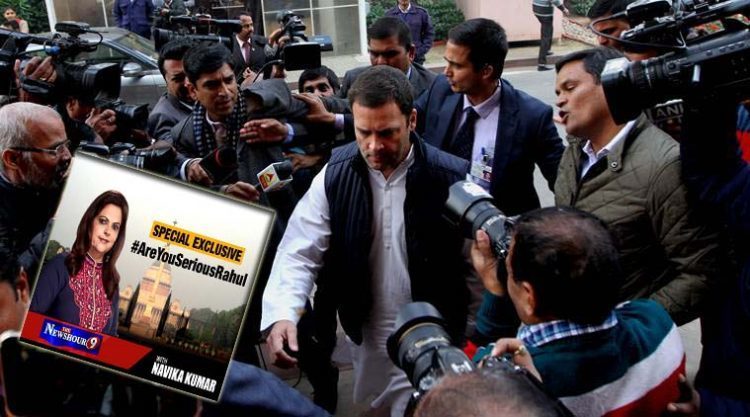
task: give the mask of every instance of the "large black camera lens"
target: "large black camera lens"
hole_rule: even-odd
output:
[[[173,147],[164,147],[163,148],[145,149],[140,149],[131,154],[114,154],[109,157],[110,160],[116,162],[142,169],[158,172],[164,172],[168,164],[172,163],[177,155]]]
[[[419,392],[426,392],[436,384],[442,376],[448,373],[463,373],[472,371],[475,367],[461,350],[451,345],[451,339],[444,328],[444,321],[441,315],[431,304],[424,302],[416,302],[405,305],[400,311],[396,319],[395,330],[389,337],[387,341],[387,348],[389,356],[393,362],[406,373],[409,380]]]
[[[65,96],[74,97],[87,101],[97,101],[116,100],[119,96],[121,84],[121,71],[119,65],[115,63],[103,63],[90,65],[86,65],[63,63],[56,64],[56,70],[58,78],[55,84],[62,87]]]
[[[668,99],[672,91],[669,87],[669,82],[680,81],[673,76],[680,71],[676,67],[672,75],[665,70],[665,63],[663,58],[652,58],[647,60],[630,62],[626,57],[608,60],[601,75],[602,86],[614,121],[619,124],[625,123],[638,117],[643,110]],[[674,66],[673,62],[668,64]]]
[[[114,108],[118,127],[127,130],[136,129],[145,130],[147,125],[149,113],[147,104],[133,105],[126,104],[120,101]]]
[[[461,229],[462,233],[469,239],[474,239],[477,230],[481,229],[487,233],[490,239],[492,249],[496,256],[503,258],[507,255],[509,249],[513,220],[507,217],[494,205],[492,196],[478,185],[470,181],[461,181],[452,185],[449,189],[449,196],[446,202],[445,216],[448,221]]]

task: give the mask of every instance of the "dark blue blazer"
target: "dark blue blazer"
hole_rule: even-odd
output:
[[[539,100],[521,91],[517,90],[506,80],[501,80],[502,85],[501,90],[499,125],[497,131],[492,180],[490,186],[490,191],[496,201],[498,208],[508,215],[518,214],[540,207],[539,199],[534,187],[534,165],[537,164],[548,183],[550,190],[554,189],[558,166],[564,147],[552,120],[552,108]],[[417,131],[426,142],[441,149],[447,150],[453,138],[456,120],[463,107],[463,94],[454,93],[444,75],[439,75],[428,90],[419,97],[415,103],[418,113]]]
[[[113,13],[118,27],[126,29],[148,39],[151,39],[151,29],[154,11],[154,6],[152,0],[116,0],[113,6]]]

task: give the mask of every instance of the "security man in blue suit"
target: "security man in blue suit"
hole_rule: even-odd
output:
[[[551,107],[515,88],[501,76],[508,49],[507,37],[503,28],[492,20],[479,18],[465,21],[450,30],[445,52],[446,67],[443,73],[415,103],[418,114],[417,132],[421,134],[426,142],[470,161],[470,168],[467,177],[487,190],[495,199],[495,205],[507,215],[515,215],[541,207],[534,185],[534,166],[538,165],[550,188],[554,187],[558,166],[564,147],[553,123]],[[493,323],[483,323],[482,329],[491,329],[491,334],[469,336],[478,346],[501,337],[515,336],[519,322],[511,302],[505,302],[492,316]],[[477,305],[481,286],[477,286],[473,304]]]
[[[554,186],[558,166],[564,147],[553,123],[551,107],[515,88],[507,81],[500,78],[508,48],[507,38],[504,29],[492,20],[480,18],[466,21],[450,30],[444,58],[447,62],[444,72],[415,103],[419,115],[417,130],[427,142],[471,162],[470,179],[482,186],[495,197],[498,208],[508,215],[519,214],[539,207],[540,203],[534,187],[534,164],[538,165],[550,188]]]

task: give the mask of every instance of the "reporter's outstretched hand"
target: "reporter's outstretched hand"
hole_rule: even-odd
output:
[[[286,320],[280,320],[273,325],[266,341],[270,349],[274,359],[273,364],[279,367],[286,369],[293,367],[297,364],[297,360],[284,351],[284,344],[286,343],[290,350],[294,352],[298,352],[297,334],[297,327],[292,321]]]
[[[293,169],[293,173],[300,169],[309,168],[313,167],[319,164],[323,159],[323,155],[319,154],[305,155],[297,153],[284,153],[283,156],[291,161]]]
[[[260,192],[252,185],[245,182],[239,181],[229,185],[224,188],[224,193],[246,201],[253,202],[259,201],[260,196]]]
[[[331,124],[335,123],[335,115],[327,110],[324,104],[320,98],[311,93],[302,93],[300,94],[293,94],[294,97],[304,102],[308,107],[309,111],[306,117],[306,121],[313,123],[326,123]]]
[[[248,144],[261,143],[277,143],[285,140],[289,132],[286,124],[272,118],[257,119],[246,122],[240,130],[240,139],[245,140]]]

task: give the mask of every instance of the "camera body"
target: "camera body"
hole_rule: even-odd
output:
[[[277,16],[277,20],[282,29],[282,36],[286,36],[289,39],[285,45],[277,51],[276,59],[282,61],[285,69],[290,70],[301,70],[321,67],[321,51],[332,51],[333,49],[329,36],[321,36],[315,37],[315,41],[309,41],[305,33],[306,27],[301,16],[296,14],[290,10],[282,10]]]
[[[117,139],[130,137],[131,132],[135,129],[140,130],[146,130],[149,115],[148,104],[136,105],[131,105],[127,104],[121,99],[113,100],[97,100],[95,106],[103,111],[109,109],[114,111],[117,125],[117,129],[111,136]]]
[[[634,119],[643,110],[656,104],[691,94],[698,96],[708,94],[727,95],[731,97],[747,97],[750,92],[750,67],[746,64],[750,56],[750,30],[744,21],[733,16],[750,12],[750,0],[702,0],[683,1],[680,7],[667,10],[668,0],[643,0],[630,5],[624,14],[634,27],[621,35],[621,41],[626,48],[649,48],[664,54],[646,60],[630,62],[623,58],[609,60],[601,76],[603,88],[614,120],[619,124]],[[724,30],[710,34],[701,26],[714,21],[720,21]]]
[[[56,71],[59,77],[70,82],[82,82],[81,73],[86,73],[86,80],[98,80],[103,76],[97,76],[98,69],[90,69],[86,72],[82,65],[75,65],[66,63],[80,53],[97,51],[98,43],[89,42],[79,37],[83,33],[97,33],[90,30],[90,26],[84,22],[60,22],[55,25],[55,31],[67,34],[56,33],[50,37],[45,37],[0,29],[0,41],[3,45],[0,49],[0,80],[8,80],[0,83],[0,95],[9,95],[13,88],[14,70],[15,60],[24,58],[27,53],[27,47],[31,44],[39,44],[44,53],[55,58]],[[36,80],[20,80],[24,88],[49,102],[54,102],[60,95],[60,89],[49,83]],[[74,84],[67,87],[81,91],[92,88],[91,85]],[[120,83],[118,66],[117,81],[117,90],[119,94]],[[105,84],[95,86],[105,88]],[[58,82],[59,86],[64,82]]]

